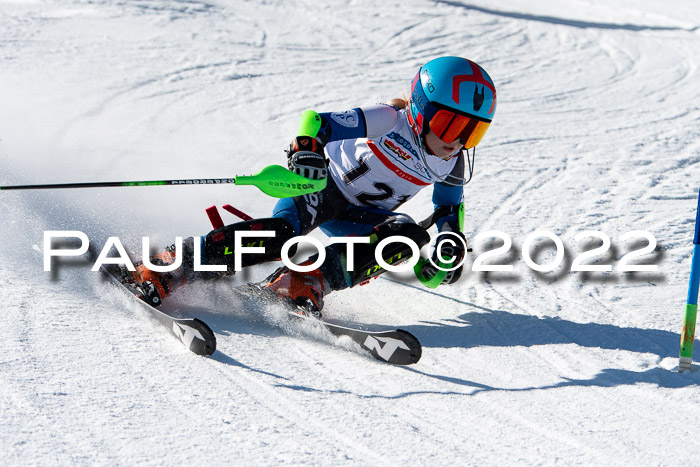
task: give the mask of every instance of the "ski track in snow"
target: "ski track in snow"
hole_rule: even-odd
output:
[[[424,290],[407,274],[392,274],[327,298],[325,316],[338,323],[380,329],[400,327],[416,335],[423,344],[423,358],[415,367],[391,367],[313,330],[296,331],[281,325],[273,310],[261,315],[231,304],[230,284],[263,278],[275,265],[266,265],[217,283],[192,285],[178,292],[178,306],[213,326],[219,346],[212,358],[195,357],[80,261],[63,261],[57,273],[43,272],[41,249],[44,230],[82,230],[98,247],[113,235],[138,252],[142,235],[162,247],[178,236],[201,235],[210,230],[203,208],[230,203],[254,216],[267,216],[276,202],[251,188],[208,186],[0,193],[0,291],[5,333],[0,355],[0,464],[178,464],[206,460],[213,464],[414,464],[424,465],[567,464],[677,465],[700,446],[699,372],[676,374],[681,313],[687,290],[700,161],[700,16],[689,0],[661,9],[656,2],[570,0],[546,7],[517,0],[369,2],[252,1],[0,1],[0,187],[17,183],[216,177],[257,172],[264,165],[280,163],[302,110],[335,111],[381,102],[405,93],[418,66],[437,55],[464,55],[484,65],[498,85],[497,116],[476,156],[476,175],[466,188],[468,237],[494,229],[512,237],[512,250],[491,262],[514,265],[513,274],[467,272],[457,285]],[[528,234],[541,228],[559,235],[566,248],[564,263],[550,273],[528,270],[520,252]],[[614,266],[610,273],[571,273],[574,257],[601,244],[592,239],[577,244],[573,237],[586,230],[600,230],[612,238],[612,248],[594,260]],[[621,273],[616,268],[622,256],[646,243],[620,238],[634,229],[652,232],[659,245],[643,262],[660,265],[657,273]],[[432,211],[429,188],[405,205],[404,211],[419,220]],[[530,254],[542,265],[555,257],[552,245],[542,240]],[[501,242],[473,242],[473,258]]]

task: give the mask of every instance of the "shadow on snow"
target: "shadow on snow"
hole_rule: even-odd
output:
[[[537,15],[508,11],[496,10],[449,0],[439,0],[436,2],[455,7],[502,17],[530,21],[540,22],[549,24],[569,26],[577,28],[608,29],[635,31],[687,31],[692,32],[696,31],[699,27],[687,28],[668,26],[659,26],[609,23],[586,21],[560,18],[549,16]]]
[[[678,334],[664,330],[621,327],[609,324],[589,323],[578,323],[558,318],[533,316],[486,308],[424,289],[419,289],[426,293],[437,295],[472,310],[453,319],[433,323],[429,322],[401,327],[418,337],[427,353],[430,348],[524,347],[554,344],[573,344],[583,347],[616,350],[657,355],[661,358],[677,357],[680,338]],[[498,388],[455,376],[435,374],[424,369],[419,367],[402,367],[404,370],[460,387],[469,387],[470,391],[414,391],[391,395],[355,395],[362,397],[397,398],[426,393],[471,395],[485,391],[527,391],[563,388],[571,386],[612,387],[621,385],[652,384],[665,388],[681,388],[700,384],[700,371],[696,365],[691,372],[682,374],[656,366],[644,371],[636,371],[621,369],[605,369],[590,379],[573,379],[562,377],[560,382],[548,385],[518,388]],[[274,336],[289,336],[286,332],[251,310],[242,311],[245,306],[237,306],[238,312],[221,313],[222,307],[220,303],[214,309],[201,307],[187,307],[189,311],[204,319],[218,335],[245,334]],[[218,350],[212,357],[216,361],[288,381],[277,385],[288,389],[315,392],[338,392],[297,386],[288,378],[248,366]],[[230,295],[221,299],[231,300]],[[386,327],[376,326],[378,331]]]

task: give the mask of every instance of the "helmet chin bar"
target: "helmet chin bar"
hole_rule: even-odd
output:
[[[421,151],[422,159],[428,171],[434,176],[439,179],[445,178],[442,183],[453,186],[462,186],[467,184],[472,179],[475,159],[475,146],[470,156],[469,149],[464,149],[461,151],[463,157],[465,157],[467,163],[466,165],[469,171],[469,176],[468,180],[463,177],[456,177],[450,174],[439,174],[434,171],[430,165],[426,154],[434,157],[438,157],[431,153],[424,141],[423,136],[418,136],[417,138]]]

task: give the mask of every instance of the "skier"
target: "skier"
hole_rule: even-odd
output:
[[[493,82],[485,70],[472,61],[458,57],[442,57],[430,61],[420,68],[412,82],[410,99],[395,99],[386,104],[333,113],[306,112],[304,118],[313,120],[319,129],[316,133],[296,136],[287,151],[289,170],[311,179],[327,179],[327,187],[320,192],[279,200],[271,217],[238,222],[213,231],[201,239],[202,264],[233,267],[235,231],[275,231],[275,237],[245,237],[246,245],[265,245],[265,253],[242,255],[242,267],[279,259],[282,246],[287,240],[319,228],[330,237],[369,236],[371,243],[354,245],[354,271],[346,270],[348,245],[334,244],[326,247],[326,259],[320,267],[309,272],[298,272],[281,266],[263,283],[263,287],[316,315],[323,308],[323,297],[330,292],[356,286],[383,272],[375,260],[375,249],[380,240],[396,235],[407,237],[421,247],[431,241],[425,229],[434,223],[440,232],[453,232],[459,236],[458,211],[463,199],[463,185],[471,179],[474,153],[468,154],[481,140],[489,126],[496,110],[496,92]],[[139,264],[129,278],[143,300],[156,306],[178,286],[198,278],[222,274],[193,271],[193,238],[184,240],[181,266],[173,272],[158,273]],[[433,215],[420,225],[406,215],[394,211],[428,185],[434,185],[432,198],[435,208]],[[411,249],[403,243],[392,243],[383,250],[383,258],[388,263],[403,261],[411,256]],[[464,256],[466,241],[440,253],[446,258],[453,258],[452,264],[459,264]],[[150,261],[158,265],[173,264],[177,250],[172,246]],[[460,267],[448,273],[441,283],[453,283],[462,275]],[[438,272],[429,262],[420,273],[428,279]],[[465,180],[465,165],[470,177]],[[302,264],[312,264],[313,257]],[[438,260],[436,250],[431,257]]]

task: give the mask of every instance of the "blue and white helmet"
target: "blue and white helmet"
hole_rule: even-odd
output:
[[[409,123],[418,135],[424,136],[430,129],[444,142],[449,144],[460,138],[467,149],[475,147],[481,140],[492,121],[496,108],[496,92],[494,84],[487,72],[477,64],[464,58],[450,56],[433,59],[420,68],[412,83],[408,112]]]

